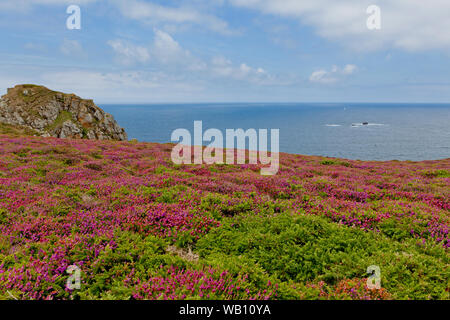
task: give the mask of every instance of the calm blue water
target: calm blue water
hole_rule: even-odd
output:
[[[171,132],[178,128],[186,128],[193,134],[193,121],[198,120],[203,121],[203,130],[216,127],[225,133],[225,129],[250,129],[280,129],[280,151],[299,154],[314,155],[366,160],[426,160],[450,158],[450,105],[438,104],[194,104],[182,105],[100,105],[104,110],[112,114],[121,126],[125,128],[130,139],[152,142],[170,142]],[[363,122],[368,122],[369,126],[355,125]]]

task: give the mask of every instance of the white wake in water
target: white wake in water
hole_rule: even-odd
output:
[[[352,123],[351,127],[358,127],[373,126],[386,126],[386,124],[372,123],[365,124],[361,123]]]

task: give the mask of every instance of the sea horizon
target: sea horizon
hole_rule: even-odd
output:
[[[145,142],[171,143],[171,133],[178,128],[192,129],[194,121],[202,121],[205,128],[217,128],[222,131],[229,128],[256,129],[280,129],[280,152],[296,154],[342,158],[356,160],[388,161],[392,160],[417,161],[446,159],[450,157],[450,131],[447,124],[450,123],[450,104],[440,103],[260,103],[237,103],[217,103],[117,104],[98,104],[107,112],[111,113],[127,132],[130,138]]]
[[[352,104],[356,105],[401,105],[405,106],[414,105],[440,105],[450,107],[450,102],[381,102],[335,102],[331,101],[317,102],[310,102],[306,101],[296,102],[273,102],[261,101],[257,102],[253,101],[236,101],[232,102],[222,101],[215,101],[193,102],[186,101],[180,102],[172,101],[150,102],[114,102],[94,101],[99,105],[141,105],[149,106],[158,105],[165,105],[169,106],[174,105],[202,105],[206,104],[211,105],[233,105],[240,104],[267,105],[271,105],[275,104],[280,105],[330,105]]]

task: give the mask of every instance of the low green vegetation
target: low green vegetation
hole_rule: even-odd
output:
[[[450,193],[448,174],[450,160],[415,162],[369,162],[280,154],[280,172],[274,176],[261,176],[259,165],[174,165],[170,159],[171,145],[131,142],[91,141],[32,137],[9,133],[0,137],[0,299],[331,299],[449,299],[450,259],[449,251]],[[380,287],[373,288],[368,281],[373,276],[366,271],[373,265],[380,269]],[[80,288],[69,287],[73,275],[69,271],[73,266],[80,270]],[[62,113],[57,122],[63,121],[69,115]]]
[[[72,114],[70,112],[66,111],[61,111],[58,115],[54,122],[45,128],[43,129],[46,131],[51,132],[62,125],[65,121],[69,120],[73,120]]]

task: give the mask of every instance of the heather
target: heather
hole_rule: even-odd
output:
[[[450,160],[414,162],[373,162],[284,154],[280,154],[280,170],[276,176],[260,176],[260,165],[174,165],[170,158],[171,144],[77,140],[29,137],[8,130],[8,135],[0,135],[0,298],[37,299],[449,299]],[[67,267],[76,264],[82,271],[81,290],[66,289]],[[371,265],[380,265],[382,289],[370,290],[366,284],[366,268]]]

